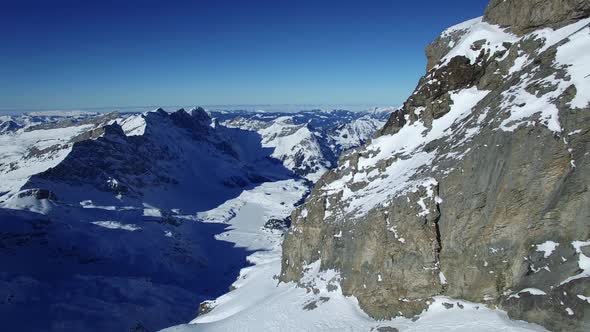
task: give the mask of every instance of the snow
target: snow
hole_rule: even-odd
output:
[[[11,196],[5,201],[2,203],[1,207],[4,208],[18,210],[26,210],[38,213],[44,215],[48,214],[52,209],[54,205],[52,201],[45,199],[38,200],[34,196],[20,197],[16,194]]]
[[[156,208],[148,207],[143,210],[143,215],[146,216],[157,217],[161,217],[162,215],[162,214],[160,210]]]
[[[543,45],[532,54],[537,55],[567,38],[570,40],[557,48],[555,67],[560,68],[565,68],[569,76],[564,79],[554,77],[533,81],[531,77],[523,77],[521,81],[517,86],[502,94],[503,98],[502,108],[510,110],[510,116],[502,122],[501,127],[503,131],[513,131],[521,125],[530,125],[536,122],[529,119],[534,116],[538,116],[539,120],[552,131],[561,132],[557,108],[554,104],[555,100],[571,85],[576,85],[576,94],[574,98],[569,104],[571,108],[582,108],[587,107],[590,100],[590,84],[588,84],[588,75],[590,75],[590,27],[586,27],[590,23],[590,19],[581,20],[556,30],[549,28],[541,29],[522,36],[518,37],[497,26],[491,25],[477,18],[452,27],[444,32],[442,36],[449,36],[452,32],[463,31],[460,39],[443,58],[437,68],[446,65],[453,57],[464,56],[470,59],[472,64],[480,54],[480,50],[473,50],[471,47],[475,41],[486,40],[482,48],[492,53],[504,49],[503,42],[513,43],[528,39],[538,39],[543,41]],[[508,72],[509,75],[518,74],[526,66],[531,65],[533,57],[526,54],[519,54]],[[534,84],[555,87],[553,91],[539,97],[528,92],[525,88]]]
[[[453,103],[449,112],[440,118],[433,121],[431,130],[427,129],[421,121],[402,127],[398,133],[379,137],[373,140],[371,144],[366,147],[367,153],[360,157],[358,163],[358,171],[353,178],[344,177],[328,184],[321,189],[332,195],[343,191],[342,199],[348,202],[345,213],[354,212],[356,217],[360,217],[379,204],[405,192],[414,192],[421,187],[430,188],[436,181],[432,178],[412,180],[412,178],[420,167],[431,164],[435,153],[428,153],[420,149],[427,143],[451,134],[450,128],[453,124],[469,115],[474,106],[487,95],[489,91],[483,91],[473,88],[456,91],[450,95]],[[381,174],[373,175],[372,170],[378,161],[390,158],[397,155],[404,155],[408,158],[399,158],[394,162]],[[355,192],[350,189],[350,184],[359,182],[369,182],[365,187]]]
[[[508,32],[498,26],[492,25],[482,20],[482,16],[462,23],[446,30],[442,35],[445,36],[455,31],[462,30],[466,31],[457,42],[453,45],[451,50],[441,59],[441,63],[436,67],[441,67],[447,64],[454,56],[465,56],[474,64],[482,49],[488,51],[492,54],[497,51],[505,49],[502,44],[505,42],[512,42],[518,39],[515,35]],[[475,50],[471,48],[474,43],[481,40],[487,40],[481,49]]]
[[[520,291],[509,296],[509,298],[520,298],[520,294],[525,293],[527,293],[531,295],[535,295],[539,296],[543,295],[547,295],[545,292],[539,289],[535,288],[527,288],[520,290]]]
[[[57,165],[68,155],[71,150],[71,145],[70,140],[77,135],[92,128],[92,125],[82,125],[62,128],[48,129],[39,129],[30,131],[26,131],[22,129],[14,133],[8,133],[0,135],[0,193],[7,192],[13,194],[21,188],[32,175],[37,174]],[[37,155],[28,155],[31,151],[48,149],[49,148],[55,149],[50,153],[45,153]]]
[[[145,119],[143,115],[133,115],[124,119],[119,123],[122,129],[127,136],[142,136],[145,132],[146,124]]]
[[[454,330],[459,331],[543,331],[542,327],[508,319],[506,313],[474,303],[437,296],[416,321],[400,317],[384,321],[376,321],[365,314],[354,297],[344,296],[340,287],[341,276],[338,270],[321,271],[321,261],[310,263],[301,281],[318,291],[311,292],[293,283],[279,283],[277,277],[281,271],[282,231],[265,228],[268,219],[283,219],[289,216],[295,204],[306,194],[307,188],[303,181],[282,179],[247,187],[193,215],[182,215],[176,201],[181,196],[185,208],[202,203],[194,199],[210,192],[209,181],[202,181],[203,192],[182,191],[182,195],[168,198],[168,210],[155,203],[132,207],[94,203],[89,198],[63,208],[68,213],[77,207],[93,219],[65,225],[72,227],[91,224],[91,231],[102,235],[129,236],[121,239],[131,240],[141,234],[152,232],[157,235],[154,245],[159,249],[170,249],[163,244],[178,240],[192,223],[224,227],[222,233],[215,233],[215,241],[248,251],[247,261],[253,265],[241,268],[231,291],[210,302],[213,310],[196,318],[186,325],[171,327],[166,331],[249,331],[272,330],[296,331],[323,330],[369,330],[385,326],[395,327],[402,331]],[[427,194],[416,201],[419,216],[429,215],[428,200],[443,203],[433,191],[437,183],[434,178],[417,176],[422,168],[431,164],[437,154],[423,150],[427,143],[453,135],[456,125],[470,116],[472,108],[489,94],[474,87],[451,92],[452,106],[447,114],[434,120],[429,130],[420,120],[405,126],[396,134],[379,137],[371,142],[358,160],[358,172],[344,177],[321,188],[327,195],[340,194],[346,203],[344,211],[333,211],[328,198],[325,219],[341,217],[344,212],[359,217],[393,197],[422,190]],[[582,27],[590,20],[584,20],[558,30],[545,29],[532,34],[546,41],[541,51],[569,36],[570,41],[557,48],[556,63],[567,71],[568,77],[562,79],[554,76],[535,81],[530,77],[523,77],[522,82],[502,95],[502,105],[510,113],[500,126],[503,131],[513,131],[521,125],[535,123],[529,118],[536,117],[553,132],[561,131],[555,99],[573,84],[576,88],[575,98],[569,103],[572,108],[586,108],[590,99],[587,77],[590,73],[590,28]],[[70,139],[90,128],[92,124],[29,132],[22,130],[0,136],[0,192],[16,193],[31,176],[59,164],[71,151]],[[326,160],[320,138],[309,123],[295,124],[291,116],[280,116],[270,124],[254,121],[247,124],[261,134],[263,147],[272,148],[272,155],[293,171],[303,166],[311,166],[311,171],[304,176],[314,182],[331,166]],[[454,56],[463,55],[474,62],[481,50],[470,49],[474,42],[485,38],[483,49],[493,52],[504,49],[503,42],[518,40],[516,36],[477,18],[447,29],[443,37],[459,31],[465,32],[443,59],[443,66]],[[384,121],[364,116],[333,131],[330,148],[340,145],[344,149],[358,145]],[[206,160],[207,167],[197,168],[210,150],[197,148],[193,142],[182,146],[183,155],[199,156],[196,160],[187,160],[195,172],[184,174],[180,182],[195,188],[195,182],[186,181],[217,165],[218,159]],[[1,206],[48,214],[55,208],[54,203],[29,197],[17,198],[11,196]],[[146,114],[118,118],[126,136],[146,135]],[[589,240],[570,243],[578,255],[578,265],[582,272],[566,279],[561,284],[590,276],[590,260],[580,248],[590,245]],[[164,139],[173,151],[183,136],[169,133],[164,127],[156,130],[156,139]],[[526,87],[533,83],[557,88],[540,98],[526,91]],[[551,256],[559,244],[551,240],[534,246],[546,258]],[[532,62],[527,56],[518,57],[509,72],[513,75]],[[40,150],[58,146],[54,152],[30,159],[23,157],[33,148]],[[525,288],[509,296],[516,299],[525,293],[536,296],[547,295],[538,288]],[[477,126],[467,129],[466,140],[477,134],[487,115],[484,111],[477,120]],[[171,226],[161,220],[171,212],[186,224]],[[127,217],[147,222],[140,224],[102,219],[106,216]],[[401,244],[406,242],[387,218],[387,228]],[[383,160],[393,160],[382,174],[375,168]],[[250,152],[244,143],[240,156],[250,161]],[[159,187],[145,197],[165,196]],[[190,249],[188,257],[198,257],[201,251]],[[440,284],[448,284],[445,275],[439,270]],[[112,187],[120,184],[116,178],[106,180]],[[353,184],[366,184],[360,190],[352,191]],[[447,310],[443,303],[462,304]],[[580,300],[590,303],[590,297],[576,295]],[[333,238],[342,239],[343,232],[339,229]],[[299,216],[305,218],[309,212],[304,208]],[[168,264],[169,260],[156,260],[155,264]],[[383,281],[382,274],[376,274],[377,282]],[[567,315],[574,315],[572,308],[566,308]],[[455,159],[465,154],[448,154]],[[581,133],[579,128],[568,135]],[[483,300],[494,299],[488,294]],[[412,234],[403,234],[410,240]]]
[[[388,228],[388,230],[394,233],[394,236],[396,240],[397,240],[401,243],[405,243],[405,239],[404,238],[399,236],[396,226],[391,226],[393,227]],[[387,224],[389,225],[389,220],[387,220]]]
[[[235,114],[225,113],[213,113],[224,126],[258,132],[262,137],[263,145],[273,149],[272,156],[282,162],[285,167],[313,182],[317,181],[322,174],[330,168],[336,166],[338,159],[342,152],[359,146],[372,138],[375,132],[384,125],[389,112],[397,110],[393,108],[384,108],[355,113],[343,110],[325,111],[302,111],[290,114],[280,113],[261,113],[239,112]]]
[[[565,280],[559,284],[562,285],[569,282],[577,279],[590,277],[590,257],[586,256],[582,251],[581,248],[586,246],[590,246],[590,240],[585,241],[573,241],[571,244],[574,249],[578,255],[578,266],[583,271],[576,275],[569,277]]]
[[[590,73],[590,27],[587,27],[569,36],[569,42],[557,48],[556,61],[560,66],[566,66],[571,80],[571,84],[575,85],[576,89],[576,93],[575,97],[570,103],[571,108],[587,108],[590,101],[590,84],[588,80]]]
[[[119,222],[115,221],[93,221],[95,222],[91,222],[91,223],[96,225],[102,227],[110,229],[120,229],[128,231],[134,231],[141,230],[141,227],[138,226],[134,224],[123,224]]]
[[[376,131],[385,125],[385,121],[380,120],[368,115],[367,115],[348,123],[347,123],[340,128],[334,131],[331,137],[334,143],[340,146],[343,151],[345,151],[351,148],[357,147],[364,143],[367,139],[371,138]],[[392,112],[397,109],[387,109]],[[375,111],[376,112],[384,112],[383,110]]]
[[[555,75],[539,80],[533,80],[531,75],[522,77],[518,85],[511,88],[502,94],[503,98],[502,108],[510,110],[510,116],[502,122],[501,129],[505,131],[513,131],[521,125],[530,125],[536,123],[529,118],[536,115],[547,128],[557,133],[561,131],[558,114],[558,110],[554,103],[563,92],[573,84],[577,90],[574,99],[568,104],[572,108],[582,108],[587,107],[590,100],[590,85],[587,78],[590,73],[590,28],[584,26],[590,23],[590,19],[584,19],[557,30],[549,28],[539,30],[522,37],[522,39],[533,38],[544,40],[544,44],[536,53],[540,53],[567,38],[570,40],[557,47],[556,57],[554,67],[565,69],[568,75],[565,79],[555,77]],[[552,87],[553,90],[539,97],[535,96],[525,89],[525,88],[534,85]],[[525,55],[515,59],[515,63],[510,70],[510,74],[515,73],[531,62]]]
[[[315,291],[311,292],[292,283],[278,283],[276,277],[280,272],[280,240],[271,241],[272,235],[260,244],[252,245],[253,239],[258,238],[252,227],[246,233],[241,229],[250,223],[262,224],[264,205],[259,205],[245,194],[236,201],[227,202],[218,209],[207,212],[207,217],[229,216],[233,227],[223,239],[234,239],[236,245],[265,249],[248,257],[256,265],[243,269],[234,286],[235,290],[213,301],[214,307],[212,311],[193,320],[190,324],[171,328],[166,331],[284,330],[289,331],[328,330],[368,330],[383,326],[391,326],[403,331],[453,330],[457,331],[544,330],[532,324],[510,321],[504,313],[478,304],[441,297],[435,297],[429,307],[416,322],[400,317],[387,321],[375,321],[361,311],[355,298],[344,296],[339,286],[340,274],[335,270],[320,271],[321,261],[310,263],[301,282]],[[320,188],[327,198],[325,220],[345,220],[344,216],[351,215],[357,218],[394,197],[421,190],[428,193],[416,201],[417,214],[424,217],[429,213],[428,200],[443,201],[434,194],[436,179],[417,175],[424,167],[429,166],[436,156],[435,152],[426,152],[423,147],[432,141],[453,135],[456,124],[466,119],[474,108],[489,92],[473,88],[451,92],[451,111],[434,121],[430,130],[420,120],[404,126],[398,133],[375,138],[361,153],[354,173],[350,173]],[[508,113],[498,127],[505,131],[513,131],[520,126],[540,123],[555,133],[562,132],[555,100],[572,84],[576,85],[577,94],[570,104],[572,108],[586,107],[589,99],[586,84],[589,60],[584,51],[588,46],[588,28],[580,30],[582,22],[558,30],[546,29],[522,37],[544,38],[545,44],[540,52],[570,36],[570,41],[557,49],[556,63],[567,70],[569,78],[564,79],[553,76],[539,80],[525,75],[518,84],[502,94],[501,105]],[[504,42],[516,42],[521,39],[499,27],[483,22],[480,17],[447,29],[442,36],[463,32],[450,51],[442,60],[442,67],[455,56],[464,55],[474,63],[481,50],[472,50],[474,42],[485,39],[482,49],[491,53],[505,49]],[[277,133],[284,132],[289,123],[280,119],[263,131],[263,137],[274,137],[267,141],[267,146],[276,148],[274,156],[284,161],[286,156],[293,153],[292,147],[303,141],[313,141],[313,133],[303,125],[277,140]],[[573,241],[572,245],[578,254],[578,264],[583,273],[569,278],[564,282],[590,276],[590,259],[580,251],[583,246],[590,245],[590,241]],[[509,70],[509,75],[516,74],[532,63],[532,56],[519,56]],[[533,246],[548,259],[559,245],[551,240]],[[537,288],[525,288],[509,296],[518,299],[524,294],[543,297],[547,292]],[[466,129],[464,141],[476,135],[485,121],[487,112],[478,117],[476,127]],[[541,97],[526,91],[526,87],[534,84],[555,88]],[[342,195],[343,210],[335,209],[331,196]],[[403,244],[404,240],[398,236],[396,227],[386,218],[387,228]],[[463,309],[457,306],[447,310],[442,304],[446,303],[462,303]],[[386,160],[390,161],[383,172],[375,170]],[[441,284],[449,282],[440,270],[439,277]],[[350,138],[341,134],[340,144],[346,144]],[[310,152],[317,152],[320,147],[310,144]],[[334,238],[342,238],[342,230],[337,230]],[[486,295],[483,300],[493,300],[494,296]],[[376,274],[377,281],[383,281],[381,274]],[[452,158],[460,158],[465,154],[454,154]],[[304,208],[300,216],[305,217],[308,213]],[[566,308],[567,314],[574,315],[573,310]],[[578,295],[581,300],[588,301],[583,295]],[[284,164],[292,168],[291,160]],[[490,269],[489,274],[497,273]]]
[[[526,91],[526,87],[533,82],[527,78],[522,79],[517,85],[502,93],[503,102],[501,108],[509,110],[510,116],[502,121],[500,128],[504,131],[512,132],[523,124],[527,125],[530,124],[529,119],[536,114],[543,124],[550,130],[554,132],[561,132],[561,126],[559,122],[559,111],[552,101],[562,94],[566,87],[561,80],[556,79],[554,75],[535,82],[541,85],[545,85],[556,86],[556,89],[540,97],[538,97]]]
[[[263,184],[259,187],[245,191],[238,197],[200,215],[208,222],[225,222],[231,225],[227,232],[219,235],[220,239],[234,243],[238,246],[256,250],[248,259],[253,265],[242,269],[239,276],[233,284],[234,290],[208,303],[214,308],[209,312],[199,316],[188,324],[171,327],[162,331],[169,332],[216,331],[301,331],[368,330],[389,325],[403,331],[427,331],[438,330],[471,331],[476,328],[481,331],[546,331],[537,325],[510,320],[503,311],[490,309],[478,304],[444,297],[435,297],[427,310],[415,321],[401,317],[386,321],[376,321],[365,314],[360,308],[357,299],[343,295],[339,283],[342,279],[336,270],[320,271],[320,261],[310,263],[301,282],[317,290],[312,293],[294,283],[279,283],[276,278],[281,273],[281,234],[277,232],[265,232],[260,229],[268,217],[286,217],[292,208],[287,207],[304,194],[304,187],[294,180]],[[462,304],[463,310],[457,305],[450,309],[444,308],[443,303]],[[383,280],[381,274],[376,275],[378,281]]]
[[[468,30],[475,25],[482,22],[483,17],[475,17],[477,18],[470,19],[452,26],[446,29],[441,33],[441,37],[446,37],[458,31],[464,31]]]
[[[568,132],[568,136],[569,136],[581,133],[581,129],[578,129],[573,131],[569,133]]]
[[[583,301],[588,302],[586,303],[590,304],[590,297],[585,296],[581,295],[578,294],[577,297]]]
[[[559,244],[555,242],[551,241],[547,241],[543,243],[536,245],[538,253],[539,252],[543,252],[544,254],[544,258],[548,258],[553,252]]]
[[[542,48],[537,52],[540,53],[546,50],[552,46],[567,38],[581,29],[585,28],[586,25],[590,24],[590,18],[585,18],[563,27],[556,30],[549,28],[540,29],[535,31],[524,37],[525,38],[530,36],[536,39],[540,39],[544,40],[544,44]]]
[[[482,305],[441,296],[435,297],[429,307],[419,317],[416,321],[400,317],[389,320],[375,321],[361,311],[355,298],[343,296],[338,283],[340,276],[336,270],[319,271],[319,261],[310,264],[302,282],[311,285],[319,293],[309,292],[292,284],[278,284],[271,278],[270,273],[266,275],[257,274],[250,277],[267,278],[256,283],[245,284],[241,286],[251,288],[249,293],[234,294],[232,299],[233,305],[229,307],[229,302],[224,302],[226,315],[214,314],[222,308],[221,303],[212,311],[194,320],[190,324],[173,327],[163,330],[167,332],[210,331],[334,331],[338,330],[353,331],[367,331],[381,327],[394,327],[401,331],[425,331],[450,330],[462,332],[477,330],[482,331],[496,331],[500,330],[521,331],[546,331],[541,327],[519,321],[511,321],[504,312],[487,308]],[[449,310],[442,303],[454,304]],[[239,288],[228,294],[240,291]]]
[[[276,119],[272,125],[259,131],[263,138],[262,146],[275,148],[271,157],[281,160],[286,167],[293,170],[297,169],[300,164],[317,166],[315,170],[304,176],[314,182],[328,169],[327,165],[321,163],[322,157],[322,152],[319,144],[313,132],[311,132],[307,125],[293,125],[291,117],[286,116]],[[304,159],[298,160],[299,155]]]
[[[514,74],[512,73],[518,72],[524,68],[525,64],[527,64],[528,60],[529,60],[527,55],[523,55],[525,56],[520,56],[516,58],[513,65],[509,70],[509,75]]]

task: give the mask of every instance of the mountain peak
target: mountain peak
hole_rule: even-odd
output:
[[[191,110],[190,115],[200,123],[205,124],[208,126],[211,124],[211,119],[209,115],[205,110],[204,108],[200,107],[196,107]]]

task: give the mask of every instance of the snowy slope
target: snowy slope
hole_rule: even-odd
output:
[[[507,114],[505,118],[488,119],[485,110],[475,118],[472,111],[491,91],[474,87],[449,92],[452,103],[448,112],[441,117],[433,119],[431,123],[426,123],[422,117],[423,107],[418,107],[409,114],[403,115],[408,119],[412,116],[418,119],[406,125],[393,135],[383,135],[362,148],[367,156],[360,157],[355,167],[354,176],[348,174],[320,189],[330,195],[341,193],[347,207],[340,213],[357,217],[364,215],[370,210],[396,196],[430,186],[434,183],[432,178],[419,176],[419,170],[432,164],[433,160],[460,159],[468,152],[466,144],[479,134],[482,127],[493,125],[504,131],[511,132],[520,127],[541,125],[558,134],[562,132],[557,108],[554,104],[560,95],[574,84],[577,91],[573,100],[569,103],[572,108],[585,108],[590,101],[588,90],[589,84],[580,77],[590,74],[586,53],[590,48],[590,19],[584,19],[555,31],[549,28],[532,32],[524,36],[518,37],[498,27],[485,22],[477,18],[450,28],[441,35],[460,31],[462,35],[458,42],[451,42],[452,48],[427,75],[414,94],[440,84],[434,76],[437,70],[447,65],[452,58],[465,57],[474,64],[479,54],[496,53],[506,45],[533,38],[544,41],[533,53],[538,54],[563,41],[569,41],[558,48],[554,67],[567,70],[568,76],[559,78],[554,75],[541,79],[525,74],[519,83],[501,94],[501,107]],[[503,79],[508,79],[519,74],[524,67],[533,64],[533,59],[521,52],[522,56],[517,58]],[[428,151],[428,144],[443,139],[450,142],[447,154],[441,154],[440,150]],[[532,85],[551,87],[551,91],[537,96],[529,92]],[[377,172],[375,166],[395,156],[396,160],[383,171]],[[481,40],[486,41],[480,50],[470,45]],[[351,187],[357,188],[359,183],[363,184],[363,189],[351,191]]]
[[[102,116],[96,116],[96,114],[77,114],[73,117],[58,114],[50,115],[26,115],[11,117],[5,121],[15,123],[18,129],[0,133],[0,197],[4,195],[13,194],[21,188],[32,175],[40,173],[60,163],[70,152],[73,144],[77,141],[83,139],[82,134],[109,122],[113,116],[108,115]]]
[[[433,331],[438,330],[471,331],[475,329],[483,331],[546,331],[542,328],[531,324],[509,320],[504,312],[489,309],[482,305],[438,296],[417,321],[401,318],[388,321],[376,321],[365,314],[359,307],[355,298],[342,295],[337,271],[319,271],[319,262],[312,263],[302,281],[303,288],[293,283],[279,283],[276,277],[280,274],[281,254],[281,232],[265,231],[263,225],[270,218],[283,218],[289,215],[288,207],[301,195],[303,186],[292,181],[267,183],[244,193],[237,198],[229,201],[217,208],[200,215],[210,222],[227,222],[232,226],[218,238],[235,243],[239,246],[249,249],[263,250],[248,256],[248,260],[255,265],[241,270],[240,276],[232,285],[233,291],[207,303],[206,313],[196,318],[188,324],[169,328],[163,331],[251,331],[270,330],[293,331],[330,331],[341,330],[352,331],[394,327],[402,331]]]
[[[332,166],[328,159],[324,157],[322,149],[319,140],[311,130],[307,124],[297,125],[293,124],[290,117],[280,117],[273,121],[271,125],[258,131],[262,135],[263,141],[263,146],[274,148],[272,156],[277,159],[281,160],[286,167],[314,182],[318,180],[320,176]]]
[[[381,108],[363,112],[353,112],[341,110],[327,111],[323,110],[303,111],[294,113],[240,112],[213,112],[212,116],[228,127],[238,128],[257,132],[261,135],[265,146],[274,148],[273,157],[282,161],[285,166],[301,176],[313,182],[317,181],[322,174],[336,165],[338,158],[343,151],[360,146],[372,137],[377,130],[382,127],[393,108]]]
[[[112,118],[96,124],[74,125],[41,124],[43,128],[0,135],[6,153],[20,168],[6,172],[15,178],[1,177],[0,182],[9,189],[0,202],[0,263],[3,267],[0,277],[0,311],[5,328],[14,330],[81,331],[155,330],[190,320],[196,315],[199,303],[223,295],[237,277],[240,269],[249,264],[246,260],[251,251],[214,238],[228,226],[221,223],[203,223],[197,215],[266,182],[293,178],[293,174],[270,156],[271,151],[262,146],[259,135],[243,130],[211,127],[210,119],[201,108],[189,113],[183,111],[168,113],[162,110]],[[287,200],[276,205],[289,212],[307,188],[303,185],[292,188],[286,183]],[[27,151],[35,147],[42,149],[55,146],[61,149],[43,151],[38,158],[27,157]],[[287,199],[293,192],[297,198]],[[29,319],[32,312],[36,319]]]

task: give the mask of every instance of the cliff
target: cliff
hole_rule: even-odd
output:
[[[392,114],[388,122],[371,142],[341,157],[338,167],[321,178],[304,204],[292,214],[292,227],[284,240],[281,281],[298,281],[309,264],[320,260],[322,269],[337,269],[342,275],[341,287],[345,295],[353,295],[368,314],[376,318],[388,318],[400,315],[411,317],[423,311],[433,296],[442,295],[483,303],[506,310],[510,317],[537,323],[553,330],[584,331],[590,329],[590,156],[590,25],[588,1],[544,1],[492,0],[483,16],[446,29],[427,49],[428,70],[402,108]]]

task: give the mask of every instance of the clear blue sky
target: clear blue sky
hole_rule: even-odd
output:
[[[386,0],[330,1],[314,0],[290,1],[226,0],[204,1],[100,1],[96,0],[60,1],[19,1],[2,1],[0,12],[0,109],[69,108],[148,105],[237,104],[399,104],[408,96],[425,70],[424,47],[446,27],[483,14],[487,0],[403,1]]]

